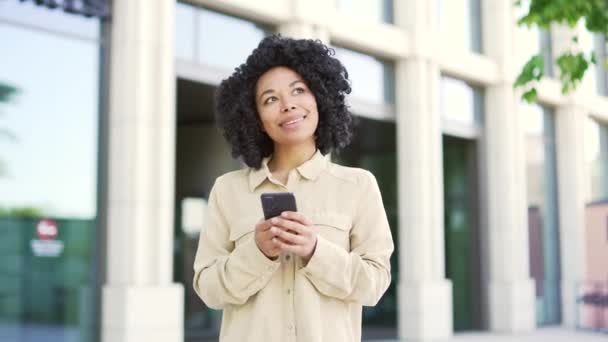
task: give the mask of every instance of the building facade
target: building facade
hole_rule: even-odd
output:
[[[237,67],[264,36],[276,33],[291,37],[318,39],[332,46],[348,70],[353,90],[348,102],[357,120],[354,144],[330,157],[339,163],[366,168],[376,174],[397,248],[392,261],[393,283],[377,307],[364,309],[364,338],[398,338],[420,341],[446,337],[458,331],[485,330],[517,334],[545,325],[608,328],[594,321],[595,307],[580,305],[584,291],[608,295],[607,263],[596,260],[608,250],[607,207],[599,204],[608,199],[608,72],[592,65],[578,91],[563,96],[550,58],[570,49],[573,35],[579,37],[578,49],[606,58],[606,38],[589,34],[582,26],[541,31],[515,25],[522,12],[509,0],[263,0],[204,0],[52,1],[7,0],[0,2],[0,205],[0,341],[215,341],[222,313],[206,308],[191,289],[192,265],[210,189],[216,176],[244,165],[230,157],[230,150],[214,126],[213,95],[216,86]],[[545,71],[550,77],[538,84],[539,105],[523,104],[512,84],[527,59],[538,52],[546,59]],[[589,238],[586,221],[593,222],[593,239]]]

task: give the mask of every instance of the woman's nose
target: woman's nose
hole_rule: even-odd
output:
[[[287,112],[291,110],[295,110],[295,106],[290,104],[287,104],[286,106],[285,104],[281,110],[283,112]]]

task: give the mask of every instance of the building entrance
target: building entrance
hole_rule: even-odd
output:
[[[446,277],[452,281],[453,291],[453,322],[455,331],[470,330],[481,330],[481,278],[478,213],[478,185],[476,147],[474,141],[458,138],[443,136],[444,200],[445,257]]]

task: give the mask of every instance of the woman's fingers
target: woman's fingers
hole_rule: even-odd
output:
[[[271,221],[269,220],[259,219],[261,220],[257,222],[255,226],[255,230],[261,232],[268,230],[272,225]]]
[[[270,231],[274,236],[285,242],[289,244],[303,244],[306,242],[304,237],[303,236],[299,234],[295,234],[292,232],[288,230],[284,230],[280,228],[276,227],[271,227]]]
[[[294,244],[290,244],[283,241],[278,237],[272,239],[273,244],[280,250],[283,252],[290,253],[301,256],[304,255],[305,246],[304,245]]]
[[[273,226],[278,227],[284,230],[289,230],[297,234],[306,235],[310,234],[312,232],[312,228],[308,226],[304,225],[297,221],[292,221],[292,220],[276,217],[271,220]]]
[[[308,226],[312,226],[313,224],[305,215],[300,212],[286,211],[281,214],[282,218],[298,222],[303,225]]]
[[[272,239],[273,244],[279,248],[283,252],[291,253],[304,257],[307,263],[315,249],[317,240],[316,229],[311,225],[309,220],[301,214],[293,212],[287,212],[279,217],[271,218],[272,227],[268,230],[273,234],[277,234]]]

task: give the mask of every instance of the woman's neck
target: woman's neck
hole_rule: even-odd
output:
[[[282,147],[275,145],[272,157],[268,165],[269,169],[271,173],[283,173],[285,174],[301,165],[305,162],[312,158],[316,151],[316,144],[310,144],[312,145]]]

